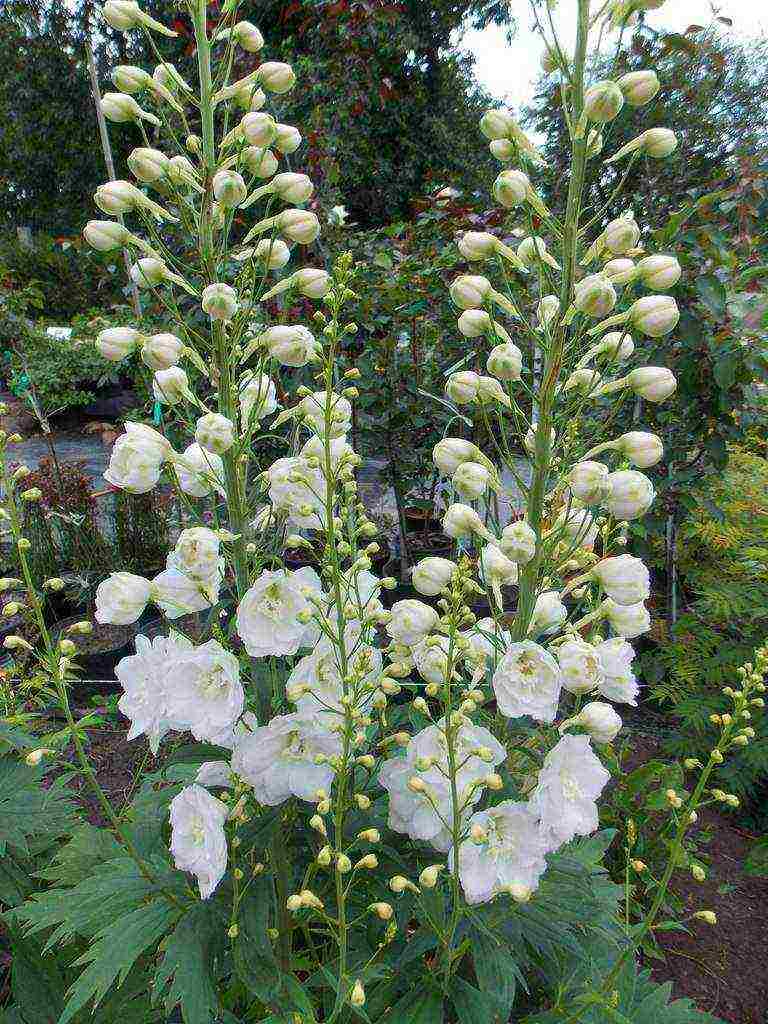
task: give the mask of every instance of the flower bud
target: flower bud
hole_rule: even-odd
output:
[[[153,376],[153,393],[155,400],[162,404],[171,405],[177,404],[182,400],[187,398],[191,395],[187,374],[179,366],[174,366],[167,369],[158,371]]]
[[[531,189],[530,180],[524,172],[518,169],[508,169],[500,173],[493,184],[492,191],[493,196],[504,208],[514,209],[526,202]]]
[[[704,869],[701,865],[697,864],[693,864],[691,867],[691,872],[692,876],[695,880],[700,882],[706,880],[706,873]]]
[[[231,320],[239,308],[237,293],[232,287],[222,283],[215,283],[206,287],[203,292],[201,304],[203,309],[212,319]]]
[[[630,309],[630,320],[641,331],[651,337],[657,338],[669,333],[676,327],[680,316],[677,304],[673,297],[665,295],[653,295],[639,298]]]
[[[640,230],[630,210],[623,215],[611,221],[606,227],[602,237],[605,245],[611,252],[617,255],[621,255],[636,247],[640,238]]]
[[[131,233],[120,223],[113,221],[91,220],[87,224],[83,231],[83,235],[88,244],[97,251],[108,252],[120,247],[125,246],[131,237]]]
[[[489,354],[486,363],[486,367],[489,373],[503,381],[515,381],[521,379],[522,371],[522,354],[519,348],[510,340],[494,347]]]
[[[262,49],[264,45],[264,37],[258,28],[250,22],[243,20],[234,25],[230,31],[230,38],[234,39],[243,50],[250,53],[256,53]]]
[[[158,333],[147,338],[142,345],[140,355],[144,364],[154,370],[164,370],[176,365],[180,360],[184,347],[180,339],[172,333]]]
[[[366,998],[364,987],[361,980],[357,978],[351,990],[349,1000],[351,1005],[355,1007],[361,1007],[365,1004]]]
[[[624,332],[617,331],[615,332],[608,332],[595,347],[595,354],[603,354],[612,360],[625,361],[634,353],[634,343],[632,338]]]
[[[571,724],[577,724],[586,730],[594,741],[601,744],[607,744],[612,742],[618,734],[622,727],[622,721],[611,705],[600,701],[594,701],[586,704],[575,718],[570,720]]]
[[[650,578],[648,570],[641,560],[628,554],[604,558],[591,569],[591,577],[600,583],[607,594],[615,603],[623,605],[633,605],[647,599],[650,594]]]
[[[677,147],[678,141],[674,132],[666,128],[660,127],[647,130],[623,146],[604,162],[609,163],[614,162],[633,152],[639,152],[655,159],[664,159],[673,153]]]
[[[626,73],[617,80],[617,84],[621,90],[627,104],[634,107],[640,107],[650,102],[656,95],[661,87],[657,74],[650,69]]]
[[[483,135],[490,140],[501,139],[508,139],[512,137],[516,126],[513,117],[505,111],[499,110],[490,110],[483,115],[479,123],[480,129]]]
[[[296,82],[296,76],[289,64],[273,61],[262,64],[257,71],[257,79],[266,90],[278,94],[284,94],[291,90]]]
[[[677,382],[673,373],[668,368],[647,366],[635,368],[628,376],[629,385],[637,395],[653,403],[660,403],[673,394],[677,386]]]
[[[665,254],[655,254],[640,259],[637,264],[637,272],[644,286],[654,291],[663,291],[676,285],[680,278],[682,272],[679,262],[674,256]]]
[[[605,123],[614,119],[620,112],[624,104],[624,96],[621,89],[617,83],[609,80],[603,80],[588,89],[584,96],[584,113],[591,122]]]
[[[392,918],[394,911],[390,904],[383,902],[377,902],[370,905],[369,910],[371,910],[382,920],[387,921]]]
[[[491,333],[494,327],[494,324],[489,313],[484,310],[475,308],[471,308],[463,311],[458,319],[458,327],[461,334],[466,337],[473,338],[479,337]]]
[[[494,139],[489,142],[489,148],[491,155],[500,162],[505,163],[509,163],[515,159],[517,155],[517,148],[514,143],[507,139]]]
[[[128,356],[135,350],[143,336],[138,330],[128,327],[117,327],[103,330],[97,335],[95,346],[100,355],[104,358],[111,361],[119,361]]]
[[[569,489],[575,498],[587,505],[599,504],[606,498],[610,491],[608,468],[604,464],[593,461],[587,460],[576,464],[571,468],[568,478]]]
[[[128,94],[135,94],[154,84],[152,77],[145,71],[138,67],[127,65],[119,65],[112,70],[111,77],[113,82],[119,91]]]
[[[246,139],[252,146],[260,148],[269,147],[276,139],[276,122],[270,114],[263,112],[249,112],[244,115],[240,123],[240,127]]]
[[[283,201],[290,204],[301,204],[307,202],[311,197],[314,191],[314,185],[311,180],[306,174],[287,172],[276,175],[270,183],[263,189],[268,189],[275,194]]]
[[[296,151],[300,146],[302,142],[302,137],[299,131],[294,126],[278,123],[275,127],[275,134],[274,145],[277,150],[284,155],[289,155]]]
[[[537,306],[537,319],[539,326],[543,329],[549,326],[552,322],[560,313],[560,302],[558,297],[554,295],[546,295],[540,300]]]
[[[457,307],[464,310],[481,308],[492,289],[489,281],[484,277],[476,275],[463,275],[454,280],[450,287],[451,298]]]
[[[522,240],[517,249],[517,254],[519,258],[525,266],[529,267],[533,266],[536,262],[542,262],[556,269],[560,269],[558,262],[549,254],[545,240],[537,236],[529,236]]]
[[[578,311],[594,317],[605,317],[614,307],[617,300],[616,292],[610,280],[603,273],[596,273],[585,277],[574,286],[574,304]]]
[[[437,557],[428,557],[419,561],[412,569],[412,579],[413,585],[417,592],[425,596],[435,597],[448,586],[456,569],[456,564],[448,559]]]
[[[503,530],[499,543],[501,550],[506,557],[519,565],[528,563],[534,557],[536,549],[536,534],[527,522],[520,520],[506,526]]]
[[[419,877],[419,885],[424,888],[429,889],[435,888],[438,881],[440,871],[444,869],[444,865],[439,864],[429,866],[422,871]]]
[[[247,188],[244,180],[239,173],[229,170],[220,170],[214,176],[212,185],[215,198],[224,209],[232,209],[238,207],[245,201],[247,194]]]
[[[655,496],[654,488],[650,480],[643,474],[633,470],[624,470],[610,473],[608,479],[610,486],[610,492],[605,501],[605,505],[609,512],[618,520],[626,521],[641,517],[646,513],[652,504]]]
[[[101,102],[101,109],[106,119],[116,123],[138,122],[140,120],[145,120],[156,126],[160,125],[159,119],[154,115],[143,110],[132,96],[122,93],[110,93],[103,95]]]
[[[634,859],[630,862],[634,871],[639,874],[647,870],[647,865],[642,861],[638,859]]]
[[[497,402],[511,408],[510,399],[502,387],[499,381],[489,376],[482,375],[478,377],[477,388],[477,399],[480,404]]]
[[[630,431],[620,436],[615,444],[617,450],[623,454],[636,466],[641,469],[649,468],[658,463],[662,458],[664,453],[663,444],[660,438],[652,433],[641,431]]]
[[[604,265],[602,272],[611,282],[615,286],[621,286],[630,283],[635,280],[637,276],[637,272],[635,264],[633,260],[628,258],[617,258],[610,261]]]
[[[459,495],[466,500],[477,500],[485,494],[491,483],[491,474],[485,466],[471,462],[464,462],[456,470],[452,478],[452,484]]]
[[[154,30],[170,37],[175,37],[177,33],[169,29],[141,10],[136,0],[107,0],[102,10],[102,14],[106,22],[112,27],[120,31],[126,31],[134,28],[141,27]]]
[[[445,389],[447,395],[458,405],[470,404],[476,400],[478,392],[479,375],[473,371],[460,371],[450,375],[447,381]]]
[[[218,413],[209,413],[199,418],[196,425],[195,436],[196,442],[204,448],[221,455],[233,446],[235,439],[235,430],[234,425],[230,419]]]
[[[250,146],[244,149],[241,155],[241,161],[248,172],[259,178],[272,178],[278,170],[279,163],[273,152],[268,147]]]
[[[627,639],[632,639],[641,635],[651,628],[650,616],[644,604],[640,603],[631,606],[618,604],[607,597],[602,604],[602,611],[614,631]]]
[[[142,147],[133,150],[128,157],[127,162],[132,174],[140,181],[151,184],[162,178],[167,173],[170,162],[169,158],[159,150]]]
[[[467,537],[475,534],[489,540],[493,539],[479,516],[470,506],[454,502],[447,510],[442,521],[443,530],[446,535],[457,539]]]
[[[443,439],[434,446],[432,456],[434,464],[443,475],[452,476],[461,463],[470,461],[484,464],[490,467],[491,463],[474,443],[464,439],[448,437]]]

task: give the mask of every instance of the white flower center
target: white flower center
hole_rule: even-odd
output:
[[[214,664],[210,669],[202,673],[197,683],[197,688],[203,698],[213,700],[224,695],[228,688],[228,682],[223,667],[219,664]]]
[[[583,797],[582,790],[574,778],[570,773],[566,767],[562,767],[559,772],[563,796],[570,802],[574,802]]]
[[[205,841],[205,830],[202,818],[196,817],[191,820],[189,834],[192,841],[195,845],[200,846],[204,845]]]

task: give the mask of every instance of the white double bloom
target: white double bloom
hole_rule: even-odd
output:
[[[548,849],[553,850],[578,835],[589,835],[598,828],[598,813],[596,801],[610,777],[608,773],[592,750],[588,736],[576,736],[564,735],[546,757],[530,799],[531,809],[539,815],[542,833]]]
[[[263,572],[242,597],[237,612],[237,633],[244,642],[248,654],[255,657],[295,655],[301,647],[310,646],[317,640],[317,626],[299,621],[298,615],[313,610],[307,598],[309,594],[321,595],[321,584],[316,572],[310,567],[304,567],[293,572],[282,570]]]
[[[499,710],[507,717],[515,718],[527,715],[540,722],[550,723],[555,720],[562,684],[561,672],[557,662],[544,648],[530,640],[509,644],[491,679]]]
[[[211,896],[225,874],[227,863],[227,846],[224,824],[229,810],[226,804],[211,795],[199,785],[194,784],[182,790],[170,803],[171,842],[169,846],[178,870],[191,872],[196,876],[201,899],[206,900]]]

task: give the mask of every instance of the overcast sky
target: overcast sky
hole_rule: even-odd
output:
[[[540,37],[532,29],[527,0],[511,0],[512,10],[518,13],[518,34],[511,45],[507,44],[502,30],[492,27],[481,32],[471,31],[464,36],[462,45],[476,56],[475,73],[480,83],[496,96],[515,106],[530,99],[540,70],[540,60],[543,47]],[[647,13],[647,23],[653,27],[682,32],[691,24],[708,24],[712,19],[711,0],[668,0],[662,8]],[[731,18],[734,23],[732,31],[738,35],[746,36],[768,33],[768,4],[763,0],[717,0],[720,14]],[[555,17],[561,42],[567,50],[573,47],[575,0],[561,0]]]

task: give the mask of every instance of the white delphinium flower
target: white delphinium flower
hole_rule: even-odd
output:
[[[394,603],[391,609],[391,617],[386,626],[387,633],[394,640],[409,647],[413,647],[424,639],[438,625],[439,617],[435,610],[421,601],[410,599],[406,599]]]
[[[164,671],[169,662],[182,653],[193,648],[190,640],[172,631],[169,637],[158,636],[152,640],[140,635],[135,638],[135,654],[122,658],[115,669],[115,675],[124,692],[118,702],[118,709],[132,722],[127,737],[129,741],[141,735],[147,735],[151,752],[157,754],[160,741],[174,727],[168,717],[167,699]]]
[[[607,618],[613,630],[621,636],[630,639],[637,637],[650,630],[651,624],[649,612],[643,603],[632,605],[622,605],[615,602],[610,598],[606,598],[601,605],[603,615]]]
[[[239,662],[236,656],[228,651],[215,639],[204,644],[174,654],[163,669],[161,686],[166,695],[167,716],[174,729],[190,730],[196,739],[215,743],[221,735],[227,736],[244,709],[244,693],[240,680]]]
[[[126,422],[126,432],[118,438],[113,447],[108,467],[103,476],[112,486],[138,494],[147,493],[155,487],[159,480],[163,464],[171,451],[170,442],[158,432],[142,424]]]
[[[269,497],[275,511],[286,512],[289,521],[300,528],[317,529],[323,524],[324,506],[324,498],[326,491],[326,484],[320,467],[311,468],[304,457],[278,458],[267,471],[267,477],[269,484]]]
[[[385,761],[379,770],[379,782],[389,795],[389,825],[393,830],[427,842],[444,853],[451,848],[453,815],[447,746],[444,719],[413,736],[404,756],[396,756]],[[479,800],[482,794],[482,787],[472,785],[482,779],[506,757],[505,749],[488,730],[464,720],[456,731],[454,742],[456,763],[461,766],[455,779],[461,808],[468,808]],[[415,776],[424,784],[415,791],[408,784]],[[477,752],[483,748],[487,748],[485,761]]]
[[[587,505],[600,504],[610,493],[609,473],[608,468],[603,463],[587,460],[575,464],[571,469],[568,476],[568,486],[571,493],[575,498]]]
[[[457,567],[455,563],[448,559],[437,557],[428,557],[419,561],[412,569],[412,582],[414,587],[421,595],[433,597],[439,595],[444,588],[448,586]]]
[[[328,639],[322,638],[312,653],[302,658],[292,670],[286,682],[286,692],[288,699],[295,703],[298,711],[318,721],[322,719],[325,712],[334,711],[339,715],[343,710],[341,699],[345,693],[337,649]],[[356,688],[358,698],[354,706],[362,710],[368,709],[372,698],[373,682],[382,672],[382,655],[378,649],[367,644],[359,643],[359,628],[353,631],[348,628],[345,632],[345,644],[347,648],[347,675],[354,674],[361,676]],[[327,720],[328,728],[334,724],[334,718],[330,716]],[[354,696],[351,687],[347,694]]]
[[[466,900],[470,904],[484,903],[505,892],[518,901],[526,901],[535,890],[546,867],[546,846],[540,831],[538,819],[526,803],[507,800],[483,811],[477,812],[469,819],[469,825],[482,830],[484,837],[480,843],[468,837],[459,848],[459,876]],[[452,867],[452,851],[448,865]]]
[[[214,787],[229,788],[233,786],[231,765],[226,761],[209,761],[200,765],[195,777],[195,783],[208,788]]]
[[[479,564],[483,581],[490,586],[499,607],[503,605],[501,586],[514,585],[518,579],[518,564],[506,556],[498,545],[489,543],[482,549],[479,559]]]
[[[601,665],[601,680],[599,684],[600,693],[608,699],[620,703],[625,703],[636,706],[639,687],[632,669],[632,664],[635,654],[634,648],[620,635],[598,643],[595,648]]]
[[[218,493],[224,494],[224,467],[221,457],[198,444],[194,443],[189,445],[181,455],[175,457],[173,461],[181,490],[190,496],[201,498],[210,495],[214,488]]]
[[[227,863],[227,844],[224,826],[229,810],[226,804],[211,795],[199,785],[194,784],[185,788],[171,801],[169,810],[171,829],[170,849],[177,869],[195,874],[197,880],[201,899],[208,899],[215,890],[225,874]]]
[[[560,625],[566,621],[568,614],[567,609],[563,603],[557,591],[546,591],[539,594],[536,599],[529,627],[529,634],[534,635],[549,635],[557,631]]]
[[[327,392],[323,391],[308,395],[302,399],[299,408],[305,422],[318,436],[325,437],[338,438],[348,433],[351,427],[352,408],[349,400],[333,393],[330,399],[329,425],[326,431],[326,407],[328,403]]]
[[[195,440],[200,446],[209,451],[222,454],[232,447],[235,441],[235,427],[230,419],[218,413],[207,413],[198,419],[195,432]]]
[[[474,666],[472,680],[474,684],[482,679],[488,667],[494,669],[498,661],[512,641],[511,634],[507,631],[500,628],[494,618],[487,617],[477,621],[473,627],[460,634],[467,641],[468,647],[465,653],[465,658],[467,662]]]
[[[500,548],[504,555],[519,565],[528,563],[534,557],[536,549],[536,534],[527,522],[520,520],[504,527],[499,543]]]
[[[573,636],[557,647],[557,659],[561,670],[562,686],[572,694],[578,695],[594,691],[600,687],[603,679],[601,660],[597,648],[578,636]]]
[[[443,685],[447,680],[450,644],[449,638],[445,636],[433,635],[420,642],[413,647],[412,655],[415,666],[420,676],[428,683]],[[454,667],[456,662],[456,653],[454,650]]]
[[[591,570],[592,577],[600,583],[608,596],[615,602],[622,605],[633,605],[645,601],[650,595],[650,574],[644,562],[628,553],[602,559]]]
[[[578,835],[589,835],[598,828],[598,814],[596,800],[611,777],[592,750],[588,736],[562,736],[556,745],[546,756],[530,799],[531,809],[540,816],[542,833],[549,850],[554,850]]]
[[[620,717],[610,705],[600,701],[593,701],[586,704],[577,715],[563,722],[559,728],[561,733],[573,726],[579,726],[589,733],[591,739],[600,744],[612,743],[622,727],[622,721]]]
[[[274,413],[278,406],[275,383],[266,374],[249,371],[240,382],[239,391],[239,401],[242,421],[244,426],[252,423],[257,423]]]
[[[220,555],[220,541],[216,532],[206,527],[192,527],[184,530],[180,533],[173,551],[168,554],[166,562],[167,568],[173,568],[194,579],[207,581],[214,576],[221,577],[223,570],[223,564]]]
[[[570,507],[562,509],[558,514],[555,520],[555,528],[561,531],[570,540],[577,543],[579,547],[589,551],[593,549],[599,530],[596,520],[596,516],[590,510]]]
[[[95,599],[96,607],[95,618],[98,623],[120,625],[125,625],[135,622],[144,611],[151,597],[152,587],[150,581],[140,576],[126,572],[111,573],[97,588]]]
[[[330,790],[335,772],[327,760],[341,754],[341,741],[337,733],[331,732],[317,721],[317,716],[308,716],[298,713],[274,717],[268,724],[237,738],[232,757],[232,770],[250,785],[258,802],[270,806],[281,804],[292,796],[307,801],[314,801],[318,790]]]
[[[540,722],[551,723],[555,720],[562,684],[560,668],[554,658],[544,648],[530,640],[509,644],[494,673],[492,683],[499,710],[506,717],[515,718],[527,715]]]
[[[152,580],[152,599],[169,619],[174,619],[186,614],[205,610],[217,603],[222,579],[221,569],[205,579],[196,579],[175,568],[167,568]]]
[[[635,470],[620,470],[609,474],[610,491],[605,501],[605,505],[609,512],[617,519],[627,521],[643,516],[651,506],[655,497],[655,492],[652,484],[648,477]]]
[[[237,632],[244,642],[248,654],[255,658],[271,655],[294,655],[301,647],[312,643],[317,634],[316,626],[299,621],[300,614],[313,610],[307,599],[308,595],[321,596],[320,579],[311,567],[303,567],[293,573],[283,570],[263,572],[243,596],[237,611]]]

